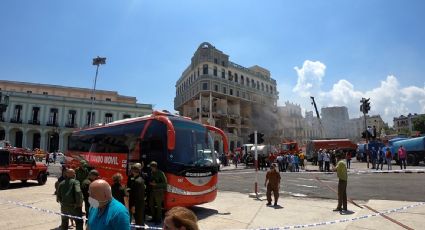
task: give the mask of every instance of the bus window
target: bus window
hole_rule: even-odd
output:
[[[169,161],[180,164],[190,166],[211,166],[213,163],[215,158],[212,151],[213,147],[209,137],[207,129],[204,127],[194,123],[186,123],[175,121],[174,124],[176,131],[176,145],[175,149],[168,157]]]

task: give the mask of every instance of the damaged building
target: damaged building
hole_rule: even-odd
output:
[[[272,136],[274,132],[273,128],[276,123],[277,119],[276,109],[278,97],[278,93],[276,87],[276,80],[272,79],[268,70],[257,65],[247,68],[230,61],[228,55],[217,49],[209,43],[205,42],[198,47],[192,58],[190,65],[184,70],[181,76],[176,83],[176,96],[174,100],[174,107],[181,115],[186,116],[205,124],[211,124],[223,130],[227,135],[229,139],[229,146],[231,150],[247,142],[248,135],[255,130],[265,133],[266,140]]]

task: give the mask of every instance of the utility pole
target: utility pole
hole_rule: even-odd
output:
[[[89,125],[90,127],[94,125],[94,118],[93,109],[96,93],[96,86],[98,74],[98,70],[100,65],[106,64],[106,58],[97,56],[96,58],[93,58],[93,60],[92,64],[97,66],[96,68],[96,72],[95,76],[93,89],[92,94],[92,100],[90,110]]]
[[[360,110],[363,114],[364,118],[365,135],[367,160],[367,168],[369,168],[369,163],[370,153],[368,144],[369,142],[369,137],[370,135],[367,129],[367,122],[366,115],[370,109],[370,101],[369,103],[370,98],[366,99],[367,98],[362,98],[361,101]]]
[[[254,140],[255,154],[254,163],[256,172],[255,177],[255,188],[254,188],[257,199],[259,198],[258,193],[258,155],[257,146],[258,148],[257,143],[257,131],[254,131]]]

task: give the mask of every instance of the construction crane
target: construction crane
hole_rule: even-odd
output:
[[[311,104],[314,106],[317,117],[319,122],[321,134],[322,138],[324,138],[323,125],[321,121],[320,115],[317,108],[315,100],[313,96],[310,96],[311,100],[312,100]]]

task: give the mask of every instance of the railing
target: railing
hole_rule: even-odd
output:
[[[65,127],[70,128],[76,128],[77,126],[77,124],[68,122],[65,124]]]
[[[28,124],[39,125],[40,125],[40,121],[38,120],[28,120]]]
[[[10,122],[13,123],[22,123],[22,119],[18,118],[20,119],[16,118],[11,118]]]
[[[53,126],[57,127],[58,126],[58,122],[56,121],[49,121],[49,123],[48,121],[46,125],[49,126]]]

